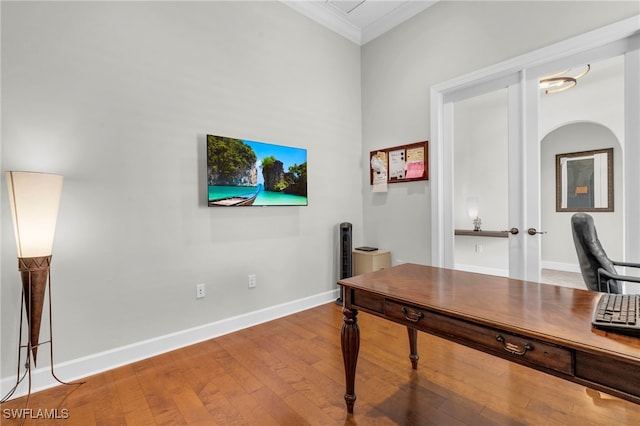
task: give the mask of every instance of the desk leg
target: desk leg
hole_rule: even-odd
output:
[[[417,352],[417,330],[411,327],[407,327],[408,334],[409,338],[410,352],[409,358],[410,358],[413,370],[416,370],[418,364],[419,356]]]
[[[345,369],[346,387],[346,392],[344,396],[346,403],[348,413],[353,413],[353,407],[356,399],[355,388],[355,376],[357,360],[359,349],[360,334],[357,322],[357,317],[358,311],[354,309],[343,308],[343,319],[344,321],[341,333],[341,344]]]

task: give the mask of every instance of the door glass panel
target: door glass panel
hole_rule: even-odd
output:
[[[509,229],[508,206],[508,95],[507,88],[460,101],[454,103],[453,141],[454,163],[454,226],[456,230],[454,255],[456,269],[505,276],[509,276],[509,245],[508,238],[498,232]],[[475,227],[479,227],[480,231],[474,231],[474,221],[477,217]]]
[[[615,260],[622,260],[624,243],[623,222],[623,191],[624,179],[622,155],[624,144],[624,56],[619,56],[590,64],[590,71],[577,81],[576,87],[554,94],[540,93],[540,111],[539,120],[540,138],[540,171],[541,229],[547,233],[541,236],[541,282],[585,289],[579,267],[571,231],[570,220],[574,212],[557,211],[557,197],[568,196],[563,193],[558,194],[558,183],[562,184],[569,195],[583,194],[587,196],[597,189],[597,184],[576,184],[574,188],[566,188],[570,180],[557,182],[556,156],[609,148],[613,148],[613,212],[586,212],[593,216],[599,239],[608,256]],[[577,73],[587,65],[579,64],[565,74]],[[585,170],[593,172],[594,168]]]

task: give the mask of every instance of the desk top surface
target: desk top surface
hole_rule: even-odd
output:
[[[546,341],[593,352],[617,353],[621,357],[640,363],[640,337],[628,336],[595,329],[591,325],[592,314],[601,293],[495,276],[413,264],[404,264],[390,268],[340,280],[338,284],[351,288],[358,289],[438,312],[542,339]]]

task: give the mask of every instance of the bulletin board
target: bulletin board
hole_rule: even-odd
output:
[[[428,180],[428,141],[423,141],[404,145],[371,151],[369,159],[370,161],[370,184],[374,185],[378,183],[392,183]]]

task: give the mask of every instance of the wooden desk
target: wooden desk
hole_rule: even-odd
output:
[[[416,370],[419,357],[417,351],[417,331],[427,332],[485,352],[610,394],[640,404],[640,338],[605,332],[591,327],[592,312],[600,293],[493,276],[411,264],[403,264],[392,268],[340,280],[338,284],[344,287],[344,321],[341,338],[346,380],[345,400],[348,412],[352,414],[355,400],[355,374],[360,341],[357,315],[360,310],[407,326],[411,366]]]

